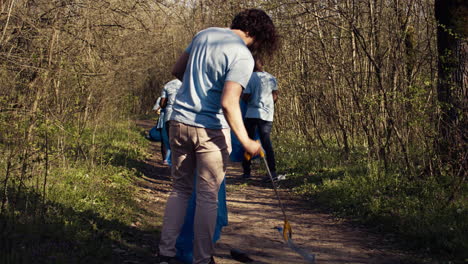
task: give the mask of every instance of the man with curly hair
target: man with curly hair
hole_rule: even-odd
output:
[[[183,82],[175,100],[169,126],[173,165],[171,169],[173,188],[167,202],[159,247],[160,263],[170,263],[176,254],[175,244],[184,221],[188,201],[192,193],[194,182],[196,186],[196,206],[194,224],[194,232],[193,263],[198,264],[215,263],[213,258],[214,250],[213,236],[216,222],[218,191],[225,175],[231,149],[230,127],[246,151],[253,156],[259,153],[261,147],[259,143],[249,138],[242,119],[239,102],[242,91],[247,84],[253,71],[254,61],[252,53],[272,55],[277,46],[277,34],[272,20],[264,11],[257,9],[248,9],[235,16],[229,29],[213,27],[198,32],[173,67],[172,74]]]

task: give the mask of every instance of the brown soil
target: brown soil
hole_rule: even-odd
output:
[[[254,175],[251,180],[241,180],[242,170],[239,163],[231,163],[227,173],[227,194],[229,225],[223,229],[221,238],[218,242],[215,257],[218,264],[240,263],[230,257],[230,249],[235,248],[244,251],[257,263],[306,263],[303,259],[285,244],[280,234],[274,228],[283,224],[283,217],[271,184],[261,182],[259,175]],[[287,190],[280,189],[280,195],[285,206],[289,220],[292,226],[294,242],[300,247],[308,252],[316,255],[316,263],[420,263],[417,258],[399,250],[392,236],[372,232],[365,228],[351,224],[344,220],[337,219],[328,214],[323,213],[290,194]],[[170,169],[161,163],[160,143],[150,142],[152,157],[145,161],[142,171],[144,175],[139,183],[140,187],[138,200],[144,211],[140,217],[143,224],[137,221],[136,226],[153,225],[155,229],[160,228],[166,200],[170,190]],[[136,123],[147,131],[153,125],[155,121],[141,120]],[[156,250],[157,238],[149,238],[147,242]]]

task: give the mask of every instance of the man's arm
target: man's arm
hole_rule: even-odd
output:
[[[272,93],[274,103],[276,103],[277,99],[278,99],[279,91],[277,90],[273,90]]]
[[[159,114],[160,110],[160,105],[161,97],[158,97],[158,98],[155,104],[152,109],[155,113]]]
[[[171,73],[178,79],[181,81],[182,81],[186,67],[189,57],[189,53],[188,53],[184,51],[180,56],[174,65]]]
[[[160,106],[162,109],[166,108],[167,104],[167,100],[168,102],[167,98],[161,98],[160,105]]]
[[[260,143],[249,138],[243,122],[239,101],[242,91],[242,86],[238,83],[230,81],[226,81],[224,87],[221,99],[221,103],[224,115],[231,128],[241,144],[244,148],[246,152],[253,156],[257,155],[260,151],[261,147]]]

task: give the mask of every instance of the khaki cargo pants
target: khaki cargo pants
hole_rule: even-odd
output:
[[[214,246],[213,239],[217,216],[218,191],[225,176],[231,148],[230,129],[209,129],[191,126],[179,122],[171,121],[169,129],[172,158],[172,167],[171,171],[173,184],[173,188],[167,202],[165,212],[159,250],[160,254],[166,256],[176,256],[175,243],[183,225],[188,202],[191,196],[194,185],[194,175],[196,175],[196,206],[194,224],[194,246],[193,251],[195,264],[204,264],[209,262],[211,257],[214,253]]]

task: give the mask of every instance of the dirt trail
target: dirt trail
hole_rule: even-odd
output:
[[[260,176],[255,176],[249,181],[241,179],[242,171],[240,163],[232,163],[228,169],[227,178],[227,196],[229,225],[223,229],[221,238],[218,242],[215,256],[217,263],[223,264],[240,263],[230,258],[230,248],[237,248],[249,253],[256,263],[305,263],[301,257],[285,245],[278,231],[272,228],[283,225],[282,214],[271,185],[261,183]],[[316,255],[316,263],[413,263],[412,258],[396,250],[390,239],[382,235],[373,233],[361,227],[357,227],[342,220],[338,220],[327,214],[321,213],[309,207],[303,202],[290,196],[286,190],[281,190],[280,194],[287,211],[288,217],[293,229],[293,239],[297,245],[307,251]],[[170,190],[170,172],[168,167],[161,164],[160,143],[150,143],[153,156],[145,162],[144,174],[140,194],[141,205],[156,219],[162,216],[166,200]],[[137,122],[138,126],[148,129],[153,125],[154,121],[142,120]],[[162,225],[158,221],[156,225]]]

